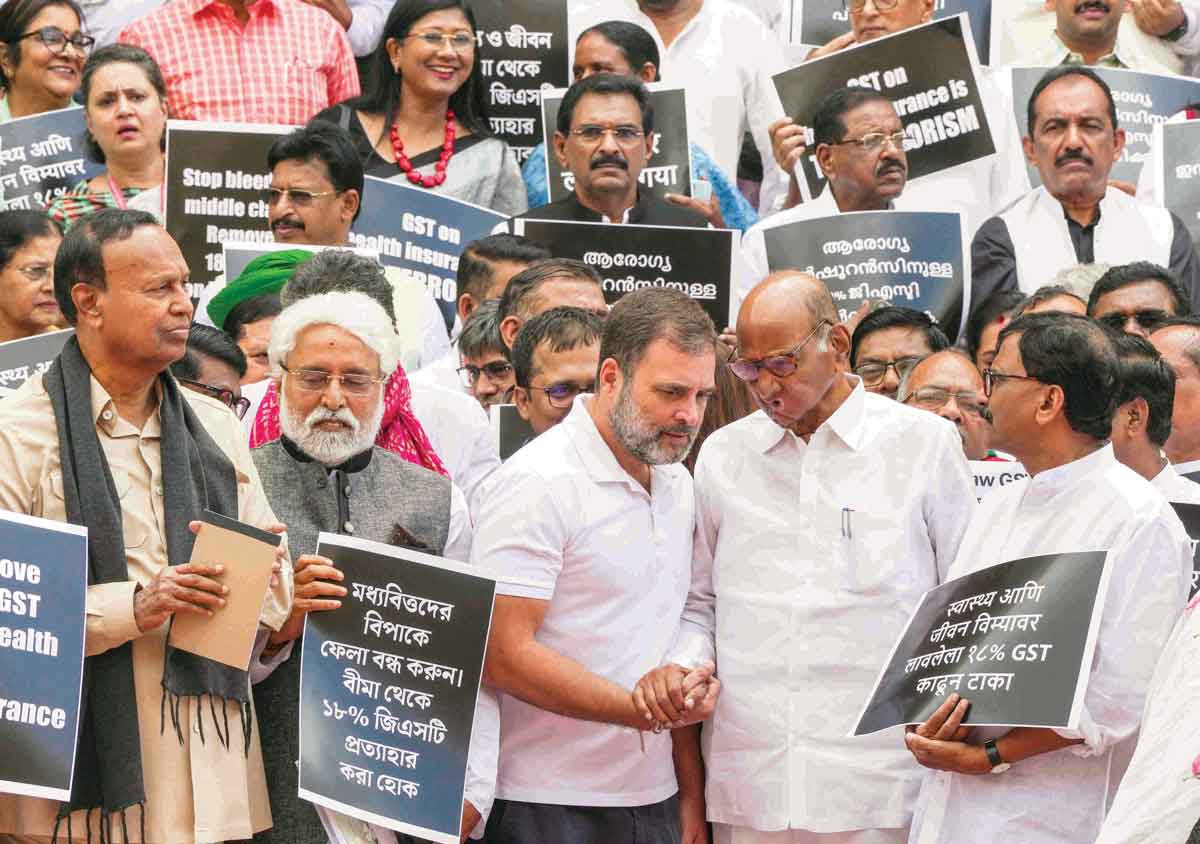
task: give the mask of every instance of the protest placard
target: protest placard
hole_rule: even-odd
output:
[[[722,229],[632,225],[517,219],[512,224],[515,231],[546,247],[556,257],[581,260],[600,273],[606,302],[611,305],[627,293],[648,287],[667,287],[679,290],[702,305],[719,329],[728,325],[732,309],[731,275],[736,232]]]
[[[514,404],[500,404],[489,407],[489,420],[493,437],[493,441],[502,462],[505,461],[536,436],[531,424],[523,419]]]
[[[472,6],[476,19],[479,52],[478,59],[489,104],[490,119],[493,131],[511,147],[519,164],[523,164],[542,137],[541,97],[544,90],[556,89],[571,84],[568,55],[567,0],[474,0]]]
[[[1144,163],[1149,160],[1155,127],[1193,102],[1200,102],[1200,80],[1181,76],[1163,75],[1097,66],[1087,68],[1096,73],[1110,86],[1116,106],[1118,126],[1125,131],[1125,147],[1114,163],[1108,178],[1137,184]],[[1002,77],[1011,91],[1016,123],[1023,135],[1028,133],[1027,106],[1033,90],[1044,74],[1052,68],[1023,66],[1009,68]],[[1028,166],[1031,183],[1035,188],[1042,183],[1036,167]]]
[[[1170,503],[1183,524],[1191,542],[1193,557],[1193,570],[1190,585],[1189,598],[1194,598],[1200,591],[1200,505],[1177,502]]]
[[[925,593],[886,661],[852,734],[864,735],[891,727],[925,722],[949,694],[956,692],[972,703],[964,723],[973,726],[1020,726],[1067,729],[1078,727],[1111,568],[1106,551],[1087,551],[1035,556],[995,565],[949,581]]]
[[[379,262],[379,255],[377,251],[355,247],[337,247],[309,244],[273,243],[262,243],[227,241],[222,244],[223,262],[226,284],[238,278],[249,263],[262,256],[274,252],[293,250],[303,250],[314,254],[331,249],[343,249]]]
[[[200,299],[207,285],[224,272],[222,246],[225,241],[272,243],[274,238],[268,227],[268,206],[263,194],[272,182],[266,154],[275,140],[291,132],[294,127],[267,125],[170,120],[167,129],[166,171],[164,204],[166,228],[178,244],[190,271],[189,289],[194,302]]]
[[[322,532],[316,554],[327,557],[345,574],[346,595],[339,610],[308,614],[302,639],[299,796],[325,807],[379,825],[443,844],[458,844],[468,754],[496,583],[467,566],[415,551]]]
[[[961,213],[880,211],[846,213],[800,221],[765,229],[764,240],[770,271],[798,268],[821,279],[829,289],[842,320],[849,318],[864,300],[882,301],[927,312],[954,342],[970,310],[970,281],[969,242]]]
[[[28,378],[47,371],[73,333],[75,329],[66,329],[0,343],[0,388],[11,390],[21,386]]]
[[[82,180],[94,177],[104,171],[104,166],[88,160],[85,156],[83,140],[86,134],[82,109],[73,107],[15,119],[0,125],[0,210],[41,210],[66,193]]]
[[[1200,242],[1200,120],[1189,120],[1178,123],[1158,123],[1154,127],[1150,161],[1146,166],[1153,166],[1157,193],[1164,207],[1174,213],[1186,226],[1194,242]]]
[[[653,110],[652,153],[639,177],[639,182],[647,189],[659,196],[669,193],[691,195],[692,166],[685,90],[652,84],[650,88],[650,99]],[[574,174],[561,166],[555,154],[554,137],[558,115],[565,89],[545,93],[542,106],[547,173],[550,201],[555,202],[572,194],[575,187]]]
[[[975,495],[980,503],[991,494],[1013,483],[1029,477],[1028,473],[1020,463],[1003,461],[993,461],[971,460],[969,464],[974,480]]]
[[[367,176],[360,214],[352,229],[351,238],[353,246],[377,252],[383,264],[399,267],[424,284],[439,306],[448,328],[454,324],[458,294],[456,279],[459,258],[463,250],[471,241],[490,235],[497,225],[509,218],[487,208],[395,182]]]
[[[14,513],[0,512],[0,748],[0,792],[64,801],[70,798],[81,704],[88,568],[86,528]]]
[[[851,30],[850,14],[846,0],[791,0],[788,32],[791,43],[811,45],[818,47]],[[936,20],[964,13],[969,16],[976,49],[981,62],[987,65],[989,56],[992,0],[936,0],[934,15]]]
[[[971,27],[966,15],[961,14],[873,40],[805,63],[772,77],[786,114],[810,131],[808,150],[801,160],[805,177],[799,185],[806,201],[820,193],[825,179],[815,161],[816,146],[811,136],[812,120],[821,101],[834,89],[845,87],[874,88],[891,99],[907,135],[908,181],[912,181],[996,153],[980,90],[980,69],[969,40]]]

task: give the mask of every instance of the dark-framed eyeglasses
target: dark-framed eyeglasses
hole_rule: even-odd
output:
[[[903,403],[914,405],[928,411],[938,412],[953,399],[962,412],[985,417],[986,406],[977,393],[972,391],[964,391],[954,392],[944,388],[933,386],[919,388],[905,398]]]
[[[1112,312],[1096,319],[1101,324],[1116,331],[1122,331],[1130,319],[1134,320],[1144,331],[1151,332],[1173,316],[1162,309],[1141,309],[1136,311],[1126,312]]]
[[[488,363],[481,367],[469,364],[461,366],[457,371],[464,386],[469,388],[475,386],[482,375],[494,382],[506,378],[512,371],[513,367],[508,361],[497,360]]]
[[[455,52],[465,52],[476,47],[476,36],[466,31],[449,34],[434,32],[411,33],[405,37],[411,39],[419,39],[429,46],[436,49],[442,49],[444,45],[449,45]]]
[[[893,133],[886,133],[878,132],[868,133],[856,138],[848,138],[841,141],[831,143],[831,145],[847,145],[858,144],[865,152],[875,152],[889,144],[899,151],[904,151],[904,146],[907,136],[903,130]]]
[[[48,264],[34,264],[16,268],[30,283],[39,283],[47,279],[52,277],[53,266]]]
[[[877,386],[884,381],[888,369],[893,369],[898,379],[902,379],[922,360],[924,356],[907,356],[894,361],[884,362],[868,362],[854,368],[853,372],[862,379],[864,386],[871,387]]]
[[[177,379],[179,383],[216,399],[231,409],[236,415],[238,419],[242,419],[251,406],[251,402],[249,398],[236,396],[232,390],[188,379]]]
[[[997,383],[1006,380],[1018,380],[1039,381],[1039,379],[1029,376],[1010,374],[997,371],[989,367],[983,371],[984,389],[985,396],[990,398]]]
[[[825,326],[830,324],[830,320],[821,320],[805,338],[789,352],[771,356],[758,360],[736,357],[728,361],[728,366],[735,376],[744,382],[752,383],[758,380],[761,370],[765,369],[777,378],[785,378],[793,374],[799,366],[798,359],[800,354],[805,347]]]
[[[611,134],[617,144],[623,146],[633,146],[645,135],[641,128],[631,125],[622,125],[614,127],[606,127],[589,124],[572,129],[570,133],[578,137],[586,143],[599,143],[606,135]]]
[[[52,54],[61,55],[69,44],[74,47],[81,53],[86,54],[95,43],[96,38],[80,33],[69,36],[57,26],[46,26],[32,32],[26,33],[20,36],[17,41],[33,38],[38,39]]]
[[[877,10],[884,12],[894,10],[897,6],[900,0],[874,0],[874,4]],[[860,12],[865,7],[867,0],[845,0],[846,4],[851,11]]]
[[[595,386],[594,381],[584,385],[580,385],[567,381],[552,384],[545,387],[531,386],[527,389],[543,392],[551,406],[560,409],[570,408],[576,397],[581,394],[594,392]]]
[[[280,368],[295,380],[300,389],[307,392],[324,392],[332,381],[338,381],[341,391],[350,395],[367,395],[374,386],[388,380],[388,376],[373,376],[362,373],[352,373],[337,375],[321,370],[301,369],[291,370],[281,364]]]
[[[301,207],[307,207],[311,205],[314,199],[335,195],[341,192],[334,190],[317,192],[293,189],[280,189],[274,187],[261,190],[260,198],[270,206],[276,206],[286,194],[292,206]]]

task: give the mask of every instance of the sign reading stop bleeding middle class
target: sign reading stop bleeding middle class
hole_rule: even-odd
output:
[[[772,77],[785,113],[809,131],[808,150],[800,161],[805,175],[801,185],[806,200],[821,193],[825,178],[816,163],[812,121],[818,107],[831,90],[846,87],[873,88],[891,99],[905,130],[910,181],[991,155],[996,152],[980,89],[980,69],[967,41],[971,29],[968,18],[961,14],[866,42],[805,63]]]
[[[924,723],[951,693],[957,693],[972,703],[964,723],[973,726],[1021,726],[1077,730],[1096,643],[1111,567],[1106,551],[1088,551],[1035,556],[995,565],[947,582],[925,593],[884,665],[852,733],[865,735],[896,726]]]

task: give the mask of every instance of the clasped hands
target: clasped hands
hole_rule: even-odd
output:
[[[647,728],[657,731],[664,729],[677,729],[700,723],[713,715],[722,684],[715,674],[715,666],[711,661],[690,670],[672,662],[649,672],[638,681],[632,693],[633,701]]]

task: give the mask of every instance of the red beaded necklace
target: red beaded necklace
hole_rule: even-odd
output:
[[[444,141],[438,162],[435,166],[435,176],[424,176],[414,168],[411,162],[404,152],[404,146],[398,132],[397,126],[393,124],[390,131],[390,139],[398,168],[405,173],[412,184],[426,188],[433,188],[441,185],[445,182],[448,163],[453,156],[456,136],[454,111],[448,109]]]

